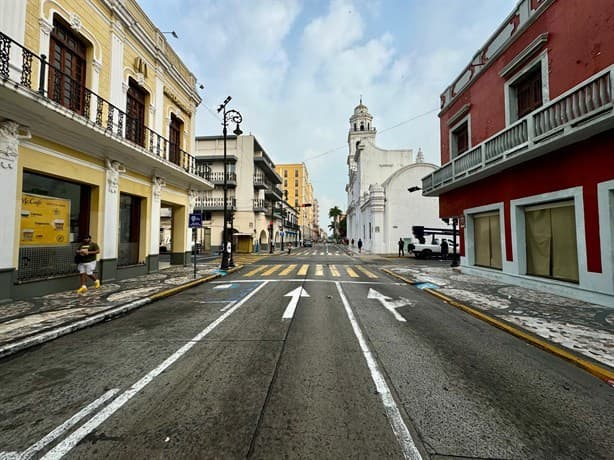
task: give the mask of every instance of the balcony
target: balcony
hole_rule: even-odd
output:
[[[224,172],[210,172],[204,177],[208,180],[215,185],[224,185]],[[237,181],[237,177],[235,172],[227,172],[226,177],[227,187],[236,187]]]
[[[266,189],[267,187],[266,179],[264,175],[265,174],[254,174],[253,179],[254,188],[257,189]]]
[[[206,164],[197,164],[193,156],[158,133],[143,125],[123,111],[58,69],[51,68],[44,55],[39,56],[0,32],[0,117],[12,120],[28,128],[34,136],[50,140],[101,159],[110,158],[121,162],[129,169],[148,176],[159,175],[170,181],[201,190],[208,190],[213,187],[205,178],[209,168]]]
[[[267,181],[267,187],[265,190],[265,198],[270,201],[282,201],[283,199],[283,191],[277,187],[277,185]]]
[[[610,66],[558,97],[554,99],[498,133],[459,156],[422,179],[423,196],[438,196],[443,193],[495,174],[503,170],[583,140],[614,127],[614,113],[612,96],[614,88],[614,66]]]
[[[266,212],[267,210],[267,204],[266,200],[262,199],[253,199],[253,211],[258,212]]]
[[[201,198],[196,201],[195,209],[199,210],[208,211],[224,211],[224,197],[213,197],[211,198]],[[229,210],[236,208],[236,198],[227,198],[226,203]]]

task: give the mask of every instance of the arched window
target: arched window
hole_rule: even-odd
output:
[[[360,131],[364,131],[364,124],[365,123],[361,122],[360,127]]]
[[[358,130],[357,129],[357,125],[358,124],[354,123],[354,131]]]

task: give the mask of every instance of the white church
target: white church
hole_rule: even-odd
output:
[[[347,238],[356,244],[361,238],[364,252],[380,254],[397,254],[399,238],[406,240],[413,237],[412,226],[419,226],[442,228],[450,228],[438,216],[438,197],[423,197],[420,190],[410,193],[407,188],[421,186],[421,179],[438,168],[435,164],[425,163],[423,153],[419,150],[414,161],[412,150],[384,150],[376,146],[376,130],[372,123],[373,117],[360,99],[360,105],[355,107],[354,113],[350,118],[350,127],[348,137],[349,154],[347,160],[349,179],[346,189],[348,199],[347,212]]]

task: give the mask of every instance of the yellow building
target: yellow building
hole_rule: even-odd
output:
[[[188,218],[198,192],[212,189],[212,184],[204,179],[206,170],[197,167],[193,157],[195,109],[201,101],[196,89],[196,79],[169,46],[164,36],[146,16],[135,1],[93,0],[8,0],[0,2],[0,49],[8,51],[0,53],[0,191],[5,200],[0,212],[0,299],[22,298],[79,286],[74,260],[75,248],[81,236],[90,234],[101,247],[97,271],[104,282],[159,270],[160,214],[171,215],[171,263],[183,263],[191,248]]]
[[[299,240],[310,239],[316,238],[319,233],[317,230],[317,220],[314,213],[315,211],[313,187],[309,180],[309,174],[305,163],[295,163],[291,164],[276,164],[277,173],[282,177],[282,189],[287,195],[287,202],[299,211],[298,219],[298,223],[300,230],[300,235]]]

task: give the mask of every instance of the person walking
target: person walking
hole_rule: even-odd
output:
[[[402,238],[400,238],[398,242],[398,255],[399,257],[404,256],[404,242]]]
[[[363,245],[362,241],[359,237],[359,239],[357,243],[358,249],[359,249],[359,253],[360,253]]]
[[[99,246],[91,240],[91,235],[86,235],[82,240],[81,244],[76,252],[75,260],[78,265],[77,267],[80,274],[81,286],[77,291],[78,294],[83,294],[88,291],[86,284],[88,276],[94,283],[94,287],[99,288],[101,284],[94,274],[96,267],[96,258],[100,251]]]
[[[446,239],[443,239],[441,243],[441,259],[443,260],[447,260],[449,248]]]

